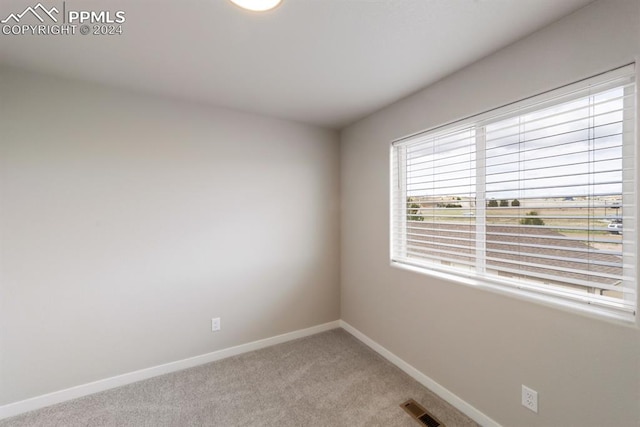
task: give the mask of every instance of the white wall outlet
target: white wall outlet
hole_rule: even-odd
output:
[[[213,318],[211,319],[211,323],[212,331],[220,331],[221,327],[221,322],[219,317],[217,318]]]
[[[522,405],[527,408],[536,413],[538,413],[538,393],[534,390],[529,388],[522,384]]]

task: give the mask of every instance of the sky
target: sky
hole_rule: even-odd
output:
[[[615,195],[622,193],[622,160],[624,88],[616,88],[533,112],[492,122],[484,127],[486,144],[486,199],[513,199]],[[425,138],[419,146],[411,144],[407,146],[407,196],[443,196],[475,198],[476,184],[475,169],[480,158],[475,147],[476,132],[483,132],[470,127],[433,138]]]

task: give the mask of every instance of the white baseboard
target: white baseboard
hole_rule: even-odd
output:
[[[343,320],[339,320],[340,326],[352,335],[420,383],[476,422],[482,426],[487,427],[501,427],[498,423],[448,390],[426,375],[402,359]]]
[[[500,427],[499,424],[424,374],[346,322],[338,320],[312,327],[260,340],[173,362],[144,369],[73,387],[5,405],[0,407],[0,419],[6,418],[110,389],[169,373],[193,367],[289,341],[341,327],[419,382],[476,422],[485,427]]]
[[[340,327],[340,321],[339,320],[312,327],[228,348],[197,356],[120,375],[54,392],[9,404],[0,406],[0,419],[3,419],[48,406],[143,380],[165,374],[189,368],[267,347]]]

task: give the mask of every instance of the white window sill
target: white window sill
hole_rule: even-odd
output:
[[[620,311],[616,311],[579,301],[575,301],[565,298],[561,298],[532,291],[516,285],[505,285],[474,277],[464,276],[424,267],[414,266],[400,262],[391,261],[389,266],[399,269],[446,281],[464,285],[524,301],[535,303],[569,313],[582,315],[593,319],[606,321],[621,326],[640,329],[637,315]]]

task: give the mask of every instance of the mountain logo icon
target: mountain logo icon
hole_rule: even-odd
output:
[[[52,21],[57,23],[58,21],[54,15],[59,13],[58,9],[55,6],[48,10],[39,2],[35,7],[28,6],[22,13],[16,14],[12,13],[7,16],[4,20],[0,21],[0,23],[5,24],[12,20],[16,23],[19,23],[20,21],[25,15],[30,14],[34,16],[42,23],[44,23],[43,16],[48,16]]]

